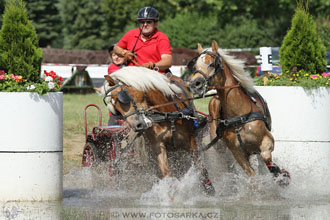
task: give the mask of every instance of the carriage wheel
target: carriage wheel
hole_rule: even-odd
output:
[[[87,142],[85,146],[84,147],[82,162],[82,166],[85,167],[91,167],[96,164],[97,158],[96,153],[96,149],[94,144],[92,143]]]

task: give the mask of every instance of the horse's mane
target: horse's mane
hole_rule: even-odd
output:
[[[232,74],[235,78],[241,85],[244,88],[248,91],[253,93],[254,91],[255,93],[254,83],[253,79],[248,71],[244,70],[244,65],[245,61],[243,60],[230,55],[225,51],[221,49],[217,49],[222,59],[222,62],[225,62],[228,66],[231,71]],[[212,51],[212,49],[208,49],[206,50]]]
[[[165,96],[169,96],[175,94],[182,93],[180,88],[174,84],[170,83],[170,80],[164,75],[159,73],[159,72],[142,67],[128,66],[130,67],[124,67],[111,74],[112,79],[118,80],[129,86],[141,91],[146,92],[150,90],[156,89],[162,92]]]

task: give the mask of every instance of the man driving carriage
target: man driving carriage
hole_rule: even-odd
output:
[[[148,6],[140,9],[137,15],[137,20],[139,23],[139,28],[128,31],[114,47],[114,53],[126,58],[129,66],[142,66],[159,72],[168,76],[173,84],[174,83],[181,88],[186,97],[188,97],[189,93],[183,80],[179,77],[172,75],[169,68],[172,66],[172,53],[169,39],[167,35],[158,30],[159,13],[155,8]],[[201,127],[206,124],[206,119],[199,117],[199,121],[195,123],[196,127]]]
[[[167,35],[161,32],[157,28],[159,19],[159,15],[158,11],[154,8],[149,6],[140,9],[137,16],[137,19],[139,23],[139,28],[134,29],[127,32],[118,43],[114,48],[114,52],[126,58],[130,65],[140,65],[145,67],[151,69],[157,70],[162,73],[168,72],[168,71],[172,64],[172,55],[170,43]]]

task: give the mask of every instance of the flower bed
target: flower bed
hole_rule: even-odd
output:
[[[269,73],[269,79],[267,83],[267,86],[300,86],[304,88],[311,88],[326,87],[330,87],[330,72],[324,72],[320,74],[310,74],[303,70],[299,70],[301,71],[289,73],[290,72],[288,72],[284,74],[282,73],[278,75]],[[256,84],[261,86],[264,85],[263,76],[259,76],[261,77],[256,77]]]
[[[6,74],[4,70],[0,70],[0,92],[36,92],[40,94],[45,94],[48,92],[53,92],[58,91],[60,87],[63,80],[63,78],[62,77],[57,75],[54,71],[49,71],[51,72],[44,71],[44,74],[41,81],[39,82],[29,82],[21,76],[19,75],[10,74]]]

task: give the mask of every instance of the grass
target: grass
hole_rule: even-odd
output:
[[[103,102],[103,97],[96,94],[63,94],[63,139],[64,137],[63,148],[64,153],[63,160],[63,170],[64,174],[68,173],[72,167],[77,167],[81,166],[82,153],[85,143],[84,115],[84,108],[89,104],[94,104],[98,105],[101,109],[102,113],[102,125],[107,125],[108,117],[108,111]],[[93,107],[89,107],[86,112],[87,114],[87,131],[89,134],[94,126],[98,125],[98,113],[97,109]],[[208,113],[208,103],[211,98],[207,98],[201,99],[195,101],[196,108],[203,112]]]
[[[63,110],[64,132],[64,136],[84,132],[84,108],[89,104],[94,104],[98,105],[101,109],[102,113],[103,123],[106,123],[108,116],[107,110],[103,102],[103,97],[96,94],[64,94],[63,99]],[[98,113],[97,109],[93,107],[89,107],[87,110],[87,115],[88,125],[93,125],[91,124],[98,125]]]
[[[64,174],[68,173],[72,167],[77,167],[81,166],[82,153],[85,143],[84,115],[84,109],[86,105],[91,104],[96,104],[101,108],[103,121],[102,124],[107,124],[108,116],[107,110],[103,102],[103,97],[96,94],[64,94],[63,97],[63,153],[63,170]],[[87,112],[87,133],[91,132],[92,127],[98,125],[98,113],[97,109],[93,107],[89,107],[86,112]]]

